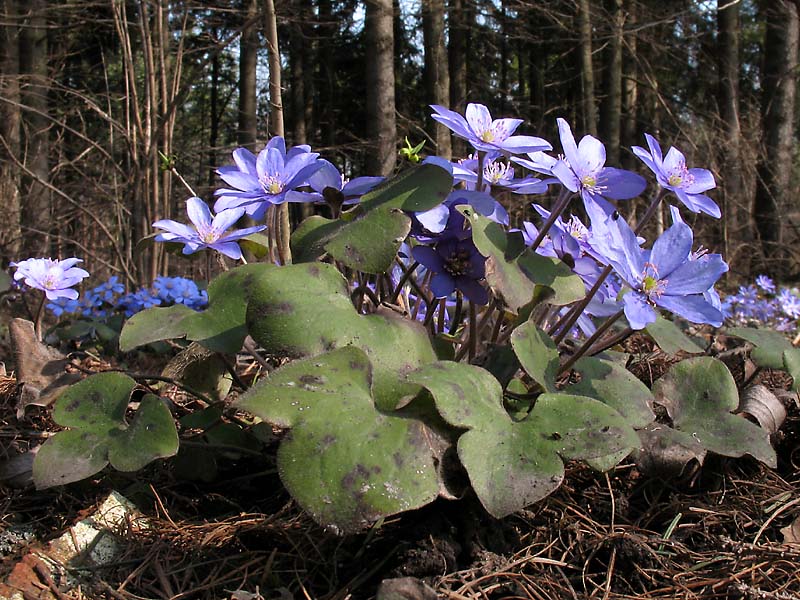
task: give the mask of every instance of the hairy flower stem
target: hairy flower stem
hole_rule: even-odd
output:
[[[418,261],[413,263],[407,268],[405,266],[401,261],[397,260],[397,263],[403,271],[403,274],[397,285],[389,298],[389,304],[395,304],[403,288],[419,265]]]
[[[454,336],[460,324],[462,318],[463,304],[463,295],[460,290],[456,290],[456,303],[453,318],[451,322],[450,327],[448,331],[449,335]]]
[[[36,337],[39,341],[42,341],[42,326],[44,314],[44,309],[46,298],[45,292],[42,292],[42,296],[37,309],[34,322],[34,330]]]
[[[601,273],[597,280],[585,297],[547,332],[551,335],[558,330],[558,334],[553,338],[556,345],[560,344],[583,312],[596,293],[614,269],[608,265]],[[666,190],[661,189],[654,198],[635,230],[635,235],[639,233],[656,212],[661,202],[666,194]]]
[[[581,358],[602,335],[625,313],[620,309],[617,313],[607,318],[587,340],[581,346],[559,369],[559,375],[569,370],[579,358]]]
[[[593,356],[610,348],[620,343],[632,335],[634,331],[632,328],[628,327],[625,329],[610,336],[605,339],[598,342],[585,353],[588,355]]]
[[[542,226],[530,247],[531,251],[535,251],[544,239],[552,226],[558,218],[568,206],[573,196],[572,192],[568,188],[564,187],[560,193],[555,205],[548,218]]]
[[[477,151],[477,162],[478,160],[477,169],[477,174],[476,191],[482,191],[483,186],[484,174],[484,163],[486,152],[482,151]]]
[[[474,359],[477,353],[477,344],[479,332],[477,326],[477,314],[474,302],[470,301],[469,306],[469,329],[470,327],[468,345],[469,349],[468,358],[470,362]]]

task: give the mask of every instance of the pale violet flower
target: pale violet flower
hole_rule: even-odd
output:
[[[166,219],[160,220],[153,223],[155,227],[166,231],[155,236],[156,241],[184,243],[183,254],[191,254],[202,248],[209,248],[217,251],[235,260],[240,260],[243,256],[237,240],[263,230],[267,227],[263,225],[227,232],[245,213],[245,209],[241,207],[221,211],[216,216],[212,215],[207,205],[201,198],[191,197],[186,202],[188,216],[193,226]]]
[[[72,288],[89,275],[86,270],[73,266],[83,261],[77,258],[70,258],[63,260],[56,260],[49,258],[30,258],[19,262],[11,262],[10,265],[17,268],[13,278],[17,281],[22,280],[27,286],[44,291],[47,299],[52,301],[62,297],[72,300],[78,299],[78,292]]]

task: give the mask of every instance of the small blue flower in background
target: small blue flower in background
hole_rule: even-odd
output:
[[[776,293],[776,286],[774,282],[771,278],[766,275],[761,274],[757,276],[755,280],[757,286],[762,290],[767,293]]]
[[[518,194],[538,194],[545,193],[548,188],[547,183],[533,176],[516,179],[513,166],[508,162],[503,162],[499,160],[485,159],[483,170],[483,191],[490,192],[493,186],[507,189]],[[453,173],[455,181],[464,181],[467,190],[476,190],[478,175],[478,157],[474,155],[453,164]]]
[[[489,153],[494,157],[498,154],[509,155],[547,150],[551,150],[552,146],[544,139],[532,136],[512,135],[523,121],[519,119],[506,118],[493,120],[486,106],[481,104],[469,103],[466,108],[465,117],[440,105],[430,105],[434,112],[432,118],[450,129],[458,136],[468,141],[476,150]]]
[[[691,169],[687,168],[684,155],[673,146],[663,158],[660,144],[650,135],[645,133],[645,138],[650,152],[639,146],[631,147],[634,153],[655,175],[660,186],[673,191],[679,200],[691,211],[696,213],[702,212],[716,218],[721,217],[721,212],[716,203],[703,193],[717,186],[712,173],[706,169],[696,168]]]
[[[777,299],[782,311],[791,319],[796,319],[800,318],[800,298],[790,290],[784,287],[779,294]]]
[[[50,258],[30,258],[19,262],[11,262],[10,265],[17,268],[14,277],[15,281],[23,281],[27,286],[44,291],[47,299],[52,301],[60,298],[77,299],[79,294],[73,287],[90,275],[83,269],[73,266],[83,261],[77,258],[70,258],[63,260],[54,260]]]
[[[251,227],[226,233],[245,213],[244,208],[235,208],[224,210],[213,216],[205,202],[201,198],[191,197],[186,202],[188,216],[194,227],[168,219],[163,219],[153,223],[154,227],[165,230],[165,233],[160,233],[155,237],[156,241],[184,243],[183,254],[191,254],[202,248],[207,248],[215,250],[235,260],[242,259],[242,252],[237,241],[247,236],[265,229],[264,225]]]
[[[287,197],[288,192],[307,184],[310,177],[324,165],[317,159],[320,154],[311,152],[310,146],[304,145],[295,146],[287,151],[284,137],[277,136],[272,138],[257,156],[245,148],[239,148],[232,154],[236,165],[220,167],[217,172],[226,184],[230,185],[233,189],[227,188],[219,189],[215,193],[218,197],[214,209],[218,213],[227,209],[243,207],[248,215],[261,221],[270,205],[281,204],[287,201],[314,201],[307,196]]]

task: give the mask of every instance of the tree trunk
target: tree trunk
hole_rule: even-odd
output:
[[[764,147],[757,167],[757,183],[754,210],[754,215],[764,254],[770,270],[780,277],[787,272],[787,252],[784,246],[782,222],[789,204],[790,195],[795,192],[789,187],[792,180],[792,144],[793,140],[798,41],[798,10],[796,5],[788,0],[770,0],[762,5],[763,19],[766,23],[764,50],[764,61],[761,75],[762,89],[761,114]]]
[[[637,15],[637,9],[636,0],[626,0],[626,21],[629,32],[623,36],[623,62],[621,123],[621,142],[624,147],[629,148],[633,145],[641,145],[638,136],[638,90],[637,47],[638,35],[636,31]],[[639,160],[629,150],[621,154],[622,165],[631,170]]]
[[[336,143],[335,136],[336,103],[335,84],[336,77],[334,64],[335,48],[336,23],[332,10],[332,0],[319,0],[318,5],[319,16],[318,33],[318,60],[320,75],[319,96],[318,115],[322,146],[325,149],[333,149]]]
[[[581,94],[583,125],[584,132],[597,136],[597,117],[595,105],[594,84],[594,73],[592,59],[592,28],[590,0],[579,0],[578,22],[580,41],[578,49],[579,53],[582,89]]]
[[[23,15],[23,25],[19,40],[20,45],[21,101],[23,105],[22,120],[22,143],[26,149],[25,166],[26,174],[23,179],[23,198],[21,221],[24,253],[29,256],[46,256],[50,254],[49,233],[51,225],[51,193],[47,186],[50,182],[49,145],[50,121],[48,115],[48,59],[47,26],[45,15],[47,0],[30,0]]]
[[[446,46],[444,32],[444,0],[430,0],[423,3],[422,11],[425,58],[424,78],[427,103],[440,105],[450,108],[450,87]],[[449,160],[451,156],[451,138],[449,129],[429,118],[429,131],[436,144],[435,149],[436,154]]]
[[[239,98],[237,143],[241,146],[245,147],[254,152],[256,151],[257,135],[257,63],[258,39],[258,11],[257,0],[245,0],[246,4],[245,21],[245,27],[242,32],[240,42],[239,71]]]
[[[308,16],[303,0],[292,0],[291,5],[294,18],[289,26],[289,44],[291,107],[290,118],[293,144],[307,144],[306,101],[306,93],[305,89],[306,77],[305,53],[304,48],[307,42],[302,27]]]
[[[219,90],[220,68],[220,57],[218,52],[214,52],[212,58],[210,100],[210,125],[209,140],[208,163],[208,184],[209,188],[213,188],[216,181],[217,154],[216,154],[219,143],[219,122],[221,117],[219,109]],[[213,31],[213,37],[216,42],[218,33],[215,27]]]
[[[466,107],[467,87],[466,64],[466,45],[467,23],[465,16],[466,10],[465,4],[470,0],[448,0],[448,20],[449,34],[448,59],[450,91],[450,109],[463,114]],[[464,157],[466,150],[465,142],[459,138],[454,138],[452,144],[452,154],[456,157]]]
[[[370,145],[366,163],[368,175],[389,176],[394,169],[396,160],[396,120],[395,115],[393,13],[391,0],[367,0],[365,28],[367,61],[366,68],[366,80],[367,134]]]
[[[750,240],[749,212],[745,205],[744,182],[741,161],[741,133],[739,115],[739,4],[723,0],[718,0],[717,4],[718,46],[717,50],[719,79],[718,88],[719,115],[724,134],[723,142],[720,146],[721,158],[720,174],[721,178],[723,239],[727,248],[731,233],[735,232],[737,241]],[[724,254],[729,257],[730,252]]]
[[[603,83],[604,97],[601,106],[602,140],[605,144],[608,165],[619,166],[620,158],[621,131],[622,87],[622,49],[624,18],[622,0],[607,0],[606,5],[609,17],[608,21],[610,37],[605,52],[605,63]]]
[[[21,242],[20,219],[20,170],[15,162],[19,159],[20,141],[20,127],[19,50],[19,28],[17,20],[17,0],[0,0],[0,12],[5,20],[0,26],[0,95],[5,101],[0,103],[0,138],[3,142],[0,146],[0,196],[3,200],[4,214],[3,222],[0,226],[0,255],[9,259],[20,260],[26,257],[20,256]],[[0,268],[5,268],[7,264],[1,264]]]

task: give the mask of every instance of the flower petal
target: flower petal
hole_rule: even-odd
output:
[[[212,218],[210,210],[207,204],[202,199],[195,197],[190,197],[186,202],[186,207],[188,216],[193,225],[198,229],[210,226],[212,222]]]
[[[608,167],[606,167],[601,172],[599,179],[601,184],[607,188],[602,191],[602,196],[615,200],[620,200],[633,198],[641,194],[646,187],[646,180],[638,174],[626,170]]]
[[[474,103],[468,103],[465,114],[466,120],[471,130],[476,137],[480,139],[483,134],[491,128],[492,122],[491,115],[485,105]]]
[[[643,296],[636,292],[631,291],[623,296],[624,312],[631,328],[635,330],[640,330],[644,328],[649,324],[655,322],[657,315],[653,308],[646,302]]]
[[[567,162],[571,165],[575,165],[579,162],[578,149],[570,127],[566,120],[562,118],[558,118],[557,121],[560,139]]]
[[[669,227],[653,244],[649,261],[655,265],[659,279],[671,279],[673,271],[689,260],[693,242],[692,230],[684,223],[678,222]]]
[[[710,303],[700,294],[685,296],[672,296],[664,295],[656,299],[657,304],[673,313],[682,317],[694,323],[706,323],[716,327],[721,326],[723,319],[722,313]]]
[[[724,273],[728,271],[728,266],[719,254],[711,254],[695,260],[690,260],[681,265],[666,277],[667,283],[665,295],[682,296],[693,294],[701,294],[710,289]]]
[[[415,260],[428,269],[435,273],[443,272],[444,268],[444,264],[440,255],[432,248],[428,246],[415,246],[412,250],[412,255]]]

